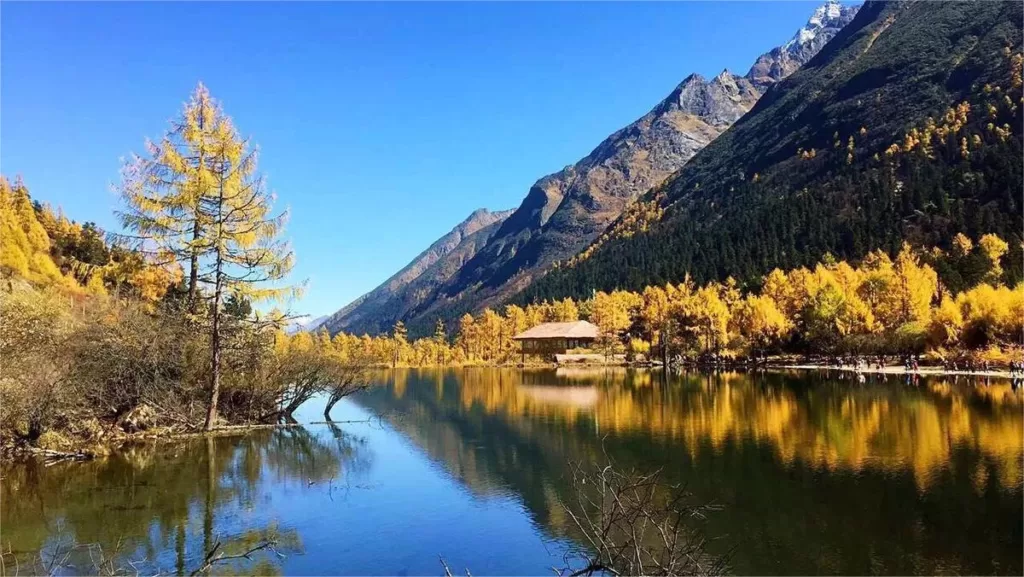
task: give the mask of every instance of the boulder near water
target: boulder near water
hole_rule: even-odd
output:
[[[154,425],[156,414],[152,407],[144,403],[137,406],[126,413],[118,420],[118,425],[125,433],[133,433],[143,431],[150,428]]]

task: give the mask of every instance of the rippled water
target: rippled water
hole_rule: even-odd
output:
[[[401,371],[380,376],[382,385],[335,408],[338,425],[315,424],[206,439],[138,446],[101,461],[45,467],[27,462],[3,467],[0,537],[5,572],[33,573],[51,564],[57,573],[90,572],[98,560],[111,559],[118,568],[188,574],[202,564],[203,552],[220,542],[222,552],[240,552],[271,536],[279,543],[276,554],[266,551],[217,567],[217,571],[300,574],[441,574],[440,554],[458,574],[548,574],[579,535],[559,503],[570,497],[569,463],[613,461],[622,468],[662,469],[665,481],[685,483],[697,501],[721,504],[700,526],[717,554],[729,552],[732,572],[750,574],[1022,574],[1022,460],[1024,456],[1024,393],[1006,381],[877,379],[862,383],[836,374],[689,375],[664,378],[657,372],[614,370],[540,370],[458,369],[445,371]],[[322,402],[302,407],[300,422],[321,421]]]

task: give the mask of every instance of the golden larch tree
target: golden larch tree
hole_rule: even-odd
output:
[[[218,196],[217,158],[224,153],[223,136],[232,131],[231,123],[203,84],[199,83],[179,116],[171,121],[171,126],[159,142],[146,141],[146,156],[134,154],[124,162],[119,193],[124,207],[117,213],[123,227],[133,235],[125,237],[136,241],[136,248],[187,264],[188,270],[187,288],[190,310],[195,312],[198,301],[200,266],[200,253],[207,248],[204,238],[213,224],[202,204]]]
[[[198,266],[197,281],[213,288],[210,307],[212,356],[210,396],[205,429],[210,430],[215,423],[220,386],[222,338],[221,324],[225,294],[231,294],[254,303],[271,301],[298,293],[297,288],[279,285],[293,267],[294,256],[287,242],[281,238],[287,212],[273,214],[273,195],[267,191],[264,178],[257,170],[258,152],[247,140],[241,138],[229,118],[222,115],[212,130],[213,139],[205,161],[214,185],[199,196],[196,222],[202,223],[199,236],[189,243]]]

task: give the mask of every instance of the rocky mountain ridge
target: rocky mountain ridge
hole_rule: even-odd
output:
[[[451,230],[432,244],[404,267],[373,290],[363,295],[323,320],[320,325],[333,334],[350,326],[363,326],[362,332],[376,333],[388,330],[404,311],[419,304],[418,299],[430,293],[432,288],[446,281],[452,272],[473,255],[475,251],[513,211],[509,210],[494,212],[482,208],[476,210]]]
[[[330,331],[371,332],[401,319],[419,334],[428,331],[437,317],[450,325],[459,315],[502,303],[542,275],[556,263],[567,260],[591,243],[635,198],[662,182],[753,107],[764,91],[808,60],[855,15],[857,8],[830,1],[816,9],[808,21],[787,43],[760,56],[745,76],[738,76],[726,70],[709,80],[696,73],[686,77],[672,92],[641,118],[610,135],[582,160],[536,182],[529,190],[522,204],[493,231],[486,243],[460,255],[468,259],[434,288],[431,295],[421,295],[413,308],[402,307],[401,317],[378,318],[364,311],[363,301],[356,301],[334,315],[326,325]]]
[[[523,301],[588,296],[593,290],[632,289],[690,278],[699,283],[732,277],[742,283],[755,284],[773,268],[790,269],[813,265],[826,255],[851,262],[878,248],[895,255],[902,243],[947,249],[958,232],[974,239],[991,233],[1007,239],[1014,270],[1008,277],[1020,279],[1022,218],[1021,213],[1021,26],[1019,2],[967,2],[949,3],[868,1],[860,8],[855,19],[804,66],[771,88],[753,109],[658,188],[648,192],[636,206],[644,208],[643,218],[619,219],[573,263],[550,272],[517,297]]]

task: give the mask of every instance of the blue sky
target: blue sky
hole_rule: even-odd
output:
[[[22,175],[36,199],[61,206],[69,217],[112,229],[117,200],[110,187],[119,177],[120,159],[161,135],[199,80],[205,83],[243,132],[261,147],[261,168],[282,205],[292,210],[288,232],[299,260],[292,276],[310,283],[295,311],[315,316],[330,313],[381,282],[477,208],[502,209],[516,207],[536,179],[580,159],[612,132],[644,114],[692,71],[711,77],[725,68],[744,74],[757,55],[786,41],[805,22],[818,2],[566,3],[302,3],[3,3],[0,18],[0,169],[7,176]]]

